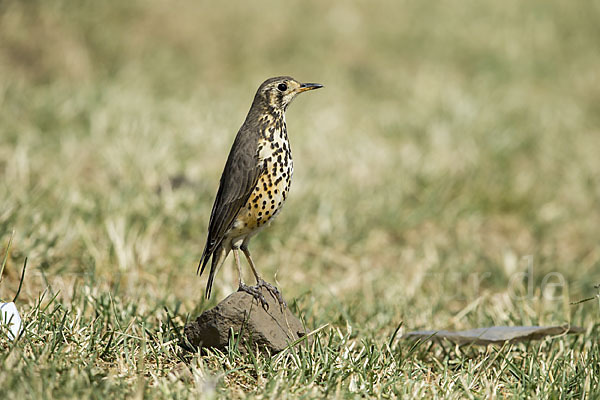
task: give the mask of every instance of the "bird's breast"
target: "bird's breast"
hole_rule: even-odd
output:
[[[236,235],[243,236],[263,227],[279,213],[287,197],[291,183],[293,172],[293,162],[289,144],[285,130],[279,131],[275,130],[259,139],[258,150],[259,161],[263,166],[263,173],[260,177],[245,206],[238,215],[234,224]],[[285,124],[281,127],[285,129]]]

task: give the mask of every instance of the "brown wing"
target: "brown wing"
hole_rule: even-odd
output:
[[[259,162],[257,150],[258,146],[258,135],[246,131],[244,125],[238,133],[231,150],[221,178],[219,187],[210,218],[207,241],[198,267],[201,276],[206,266],[208,260],[221,243],[226,233],[233,223],[240,210],[244,207],[264,170],[263,164]]]

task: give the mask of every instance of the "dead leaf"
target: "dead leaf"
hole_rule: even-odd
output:
[[[531,340],[538,340],[550,336],[556,336],[568,334],[578,334],[585,331],[579,327],[564,325],[562,326],[497,326],[460,331],[455,332],[443,330],[436,331],[432,330],[422,331],[415,331],[404,334],[402,338],[407,339],[420,339],[441,341],[442,339],[446,339],[454,343],[461,344],[475,344],[480,345],[497,344],[501,344],[505,342],[519,342]]]

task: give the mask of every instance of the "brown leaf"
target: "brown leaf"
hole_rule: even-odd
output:
[[[578,334],[585,331],[579,327],[564,325],[562,326],[498,326],[474,329],[454,332],[450,331],[442,330],[437,331],[433,330],[409,332],[403,335],[403,338],[408,339],[440,340],[445,339],[458,344],[473,344],[482,345],[503,343],[507,341],[512,342],[519,342],[531,340],[538,340],[550,336],[554,336],[566,334]]]

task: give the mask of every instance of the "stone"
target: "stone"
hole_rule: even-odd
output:
[[[287,307],[281,306],[266,288],[262,288],[261,291],[267,303],[267,307],[263,307],[260,302],[248,293],[240,291],[231,294],[216,306],[204,312],[194,321],[185,326],[185,332],[188,342],[192,345],[194,350],[200,348],[215,348],[224,351],[229,343],[232,328],[236,335],[241,334],[239,349],[242,353],[246,351],[245,343],[263,352],[267,351],[272,354],[282,351],[292,343],[308,333],[299,319],[293,315]],[[302,341],[304,346],[308,341]]]

